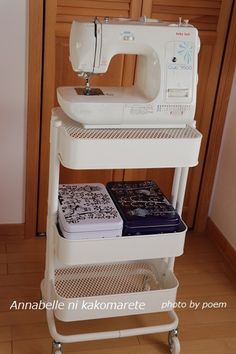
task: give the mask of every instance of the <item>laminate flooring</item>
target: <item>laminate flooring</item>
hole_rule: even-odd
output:
[[[181,257],[176,258],[175,273],[180,283],[177,295],[176,311],[179,317],[179,336],[181,343],[181,354],[236,354],[236,277],[210,239],[203,235],[189,233],[186,240],[185,251]],[[52,341],[47,326],[45,312],[41,310],[9,310],[14,300],[31,302],[40,300],[40,282],[43,277],[45,252],[45,238],[35,238],[28,240],[24,240],[17,237],[2,237],[0,239],[0,354],[50,354]],[[162,354],[169,353],[167,342],[167,333],[158,334],[106,340],[68,344],[63,345],[63,353],[79,354]],[[154,314],[68,323],[57,322],[59,330],[67,334],[128,328],[163,323],[167,320],[166,313],[162,314]],[[197,309],[191,308],[192,302],[200,304]]]

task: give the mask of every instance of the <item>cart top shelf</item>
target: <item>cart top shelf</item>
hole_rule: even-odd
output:
[[[58,130],[58,152],[61,163],[67,168],[78,169],[137,168],[172,167],[189,167],[197,165],[202,135],[195,128],[188,126],[184,128],[119,128],[85,129],[78,123],[66,116],[60,108],[54,108],[53,113],[52,123]]]

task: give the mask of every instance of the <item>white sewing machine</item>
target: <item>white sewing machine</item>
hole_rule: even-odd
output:
[[[104,19],[103,21],[85,22],[74,21],[71,28],[70,41],[70,60],[74,71],[85,77],[86,83],[85,87],[60,87],[57,91],[58,102],[65,113],[73,119],[81,123],[85,128],[118,127],[183,127],[187,124],[193,124],[196,104],[197,72],[198,53],[200,46],[200,42],[197,29],[185,22],[173,23],[159,22],[155,20],[142,19],[138,21],[116,19],[112,20]],[[107,72],[112,57],[117,54],[138,54],[134,82],[133,87],[108,87],[90,88],[90,74],[101,74]]]

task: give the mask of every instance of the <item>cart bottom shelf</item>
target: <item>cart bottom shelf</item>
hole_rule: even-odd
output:
[[[140,314],[165,311],[170,311],[173,307],[176,297],[178,282],[173,273],[167,269],[167,263],[163,260],[159,259],[142,262],[116,263],[62,267],[55,269],[55,277],[52,287],[52,297],[51,301],[57,301],[57,306],[54,310],[55,315],[59,320],[66,321],[74,321],[98,318],[102,318]]]

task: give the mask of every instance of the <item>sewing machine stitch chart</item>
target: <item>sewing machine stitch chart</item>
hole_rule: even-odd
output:
[[[197,165],[202,136],[195,126],[196,91],[197,87],[197,62],[200,45],[197,29],[186,21],[167,23],[145,18],[135,21],[128,19],[99,19],[90,22],[74,21],[71,28],[70,41],[70,58],[73,69],[85,79],[85,87],[62,87],[57,89],[57,95],[60,106],[52,110],[50,141],[50,162],[45,275],[41,285],[43,301],[51,303],[56,302],[62,306],[47,310],[47,319],[50,333],[53,339],[52,354],[62,354],[62,344],[92,340],[115,338],[165,332],[169,332],[168,343],[170,353],[180,354],[180,342],[178,338],[178,318],[172,306],[166,308],[163,304],[174,304],[179,283],[174,273],[175,258],[183,253],[187,227],[181,217],[189,168]],[[177,228],[161,232],[122,235],[122,221],[114,210],[114,205],[100,184],[59,186],[60,164],[71,169],[170,168],[175,169],[172,187],[171,202],[168,207],[178,222]],[[167,311],[170,321],[166,324],[128,329],[81,334],[65,335],[58,333],[55,318],[65,322],[151,313]],[[137,59],[134,85],[128,88],[116,87],[91,87],[91,76],[107,72],[111,58],[117,54],[137,54]],[[62,232],[66,218],[72,226],[78,222],[95,222],[92,234],[83,226],[83,237],[70,237],[73,231]],[[117,221],[112,231],[100,227],[91,212],[95,210],[104,215],[105,206],[110,210],[105,219]],[[109,310],[105,311],[92,306],[89,310],[83,307],[86,300],[89,304],[102,303]],[[99,192],[99,205],[92,194]],[[122,307],[123,303],[136,304],[132,309],[128,306]],[[65,214],[63,220],[58,216],[60,212]],[[73,209],[69,199],[72,194]]]

